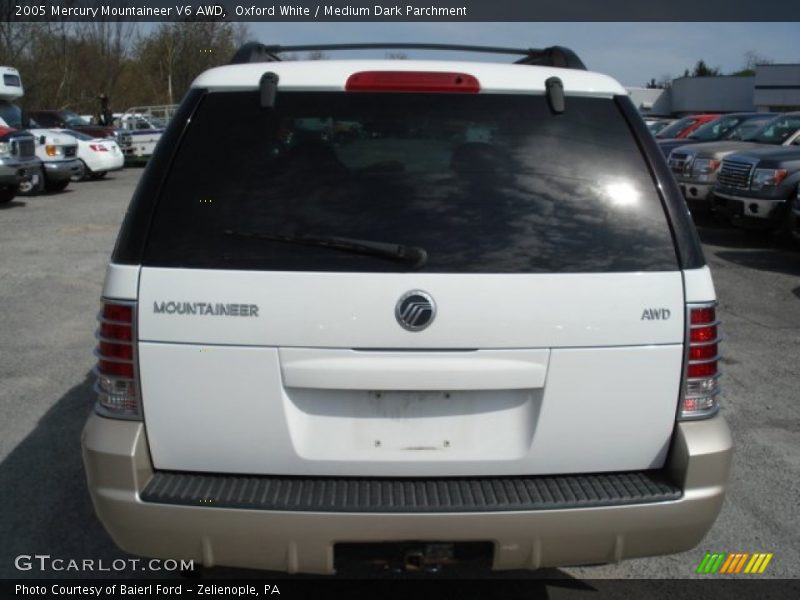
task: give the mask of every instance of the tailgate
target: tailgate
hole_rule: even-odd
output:
[[[267,273],[142,268],[139,313],[139,357],[145,418],[154,464],[159,469],[264,474],[333,475],[417,475],[577,473],[654,468],[663,465],[673,427],[683,358],[683,286],[680,272],[627,274],[537,275],[347,274]],[[436,317],[426,330],[411,332],[399,326],[394,312],[397,301],[412,288],[426,291],[437,305]]]

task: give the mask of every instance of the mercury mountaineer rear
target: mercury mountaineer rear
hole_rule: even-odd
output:
[[[517,64],[409,60],[280,62],[280,53],[317,47],[270,47],[250,43],[228,65],[199,75],[161,141],[129,207],[108,269],[99,316],[96,408],[81,436],[88,484],[99,519],[122,550],[145,556],[192,559],[203,564],[332,574],[348,557],[397,552],[411,566],[457,562],[476,555],[497,570],[601,563],[691,549],[706,535],[722,505],[732,451],[729,429],[718,411],[718,326],[714,286],[681,194],[655,142],[620,84],[586,69],[570,49],[446,48],[520,55]],[[438,45],[389,45],[380,48],[441,49]]]

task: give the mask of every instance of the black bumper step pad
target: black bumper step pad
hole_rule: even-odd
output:
[[[681,497],[682,492],[662,471],[649,471],[601,474],[554,476],[519,476],[452,478],[408,478],[240,476],[157,471],[140,494],[143,502],[209,507],[304,512],[425,513],[524,511],[598,507],[675,501]]]

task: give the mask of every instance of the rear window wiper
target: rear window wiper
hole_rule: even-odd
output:
[[[225,230],[224,234],[230,236],[265,240],[298,245],[327,248],[349,253],[366,255],[401,262],[409,263],[412,269],[420,269],[427,263],[428,253],[420,247],[334,236],[294,235],[286,235],[261,232]]]

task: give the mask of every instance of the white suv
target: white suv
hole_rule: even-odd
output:
[[[167,130],[131,202],[107,272],[98,338],[97,407],[84,429],[82,442],[88,482],[98,516],[120,548],[138,555],[192,559],[200,563],[331,574],[351,556],[380,551],[413,566],[454,561],[477,552],[495,570],[598,563],[685,550],[697,545],[711,526],[723,502],[732,448],[728,427],[718,412],[718,337],[714,287],[680,190],[624,88],[607,76],[588,72],[569,49],[501,50],[523,55],[518,64],[441,61],[277,61],[281,48],[248,44],[225,66],[200,75]]]

